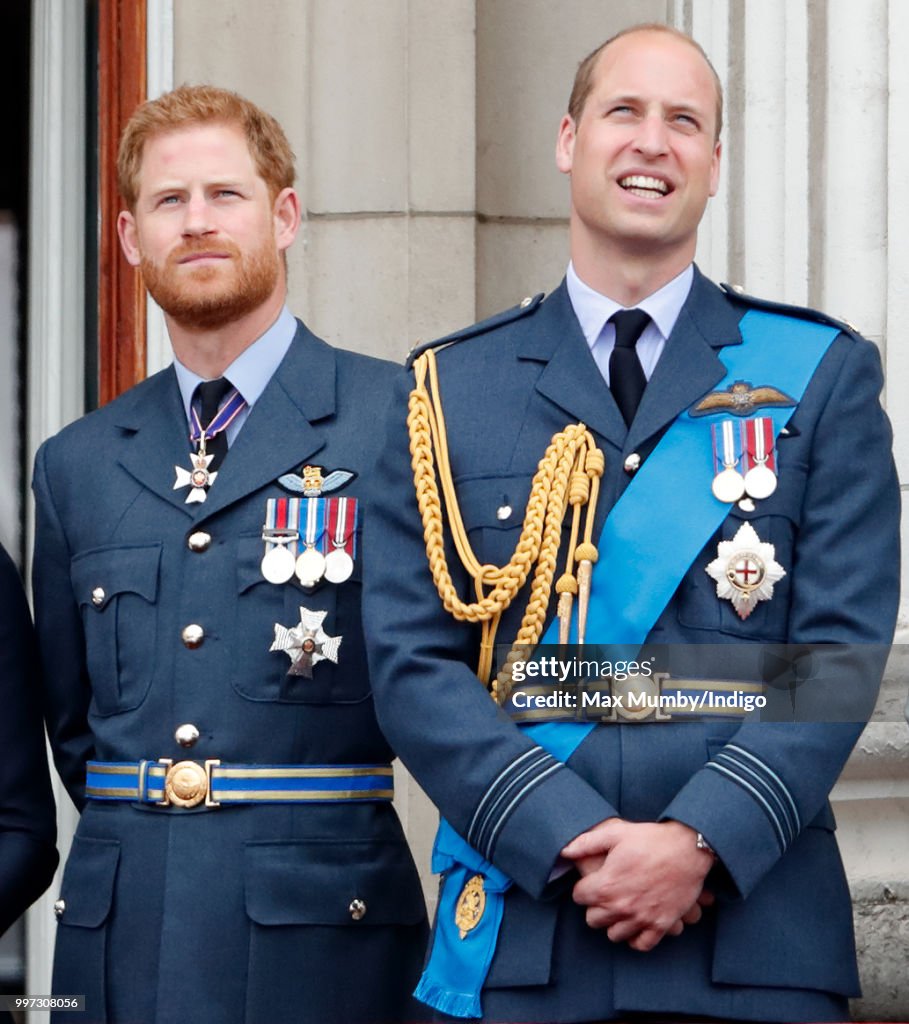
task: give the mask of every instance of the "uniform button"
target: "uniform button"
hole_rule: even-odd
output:
[[[94,606],[99,606],[104,602],[106,595],[104,589],[100,587],[97,587],[92,590],[91,599]]]
[[[181,637],[184,644],[187,648],[192,649],[198,648],[202,644],[205,635],[202,627],[197,624],[189,624],[182,629],[181,633]]]
[[[641,463],[641,456],[636,452],[628,455],[624,461],[623,467],[625,472],[630,475],[634,475],[640,467]]]
[[[513,512],[512,507],[506,504],[499,507],[496,512],[496,516],[499,521],[504,521],[510,518]]]
[[[176,730],[174,735],[176,741],[181,747],[188,748],[194,746],[198,739],[200,734],[198,729],[193,723],[187,723],[179,726]]]
[[[360,920],[365,916],[367,908],[366,903],[362,899],[356,898],[351,901],[348,908],[351,918],[356,921]]]
[[[191,551],[199,553],[206,551],[209,547],[212,539],[210,534],[203,531],[198,531],[191,534],[188,538],[188,546]]]
[[[58,920],[62,918],[65,912],[66,904],[64,899],[60,898],[55,901],[53,905],[53,911],[55,916]]]
[[[744,294],[745,290],[743,286],[739,284],[732,284],[731,287],[733,291],[737,294]]]
[[[522,300],[520,304],[520,308],[527,308],[533,301],[532,297],[528,296]]]

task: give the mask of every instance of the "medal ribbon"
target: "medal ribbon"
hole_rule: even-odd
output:
[[[353,560],[356,556],[356,531],[358,511],[357,499],[350,497],[338,497],[328,499],[328,510],[327,515],[328,525],[327,534],[331,541],[332,549],[344,549]]]
[[[624,644],[638,650],[700,551],[728,515],[731,507],[714,496],[710,486],[716,474],[716,456],[704,443],[703,425],[686,410],[670,427],[608,515],[598,540],[599,563],[610,570],[593,574],[586,633],[598,644]],[[481,1017],[480,994],[492,960],[509,880],[485,861],[443,820],[436,840],[445,849],[438,862],[451,864],[440,900],[432,953],[415,995],[424,1002],[457,1017]],[[742,380],[773,378],[777,386],[799,402],[824,355],[840,329],[759,310],[749,310],[739,323],[743,343],[725,348],[720,359],[728,372],[716,388]],[[551,722],[523,727],[530,739],[564,762],[596,725]],[[475,873],[483,874],[487,900],[481,923],[461,941],[455,919],[455,907],[466,880]],[[772,422],[772,438],[785,426],[796,408],[777,408],[766,418]],[[559,618],[554,616],[539,643],[558,645]],[[571,643],[577,643],[576,616],[571,629]],[[653,547],[662,540],[666,541],[658,552]],[[489,928],[481,928],[488,914]]]
[[[773,421],[770,417],[763,416],[748,420],[742,424],[746,432],[746,469],[762,465],[775,472],[776,468]]]
[[[304,539],[306,548],[312,548],[324,554],[325,508],[326,499],[320,498],[307,498],[306,503],[306,515]],[[291,499],[299,503],[302,499]]]
[[[715,471],[716,475],[725,470],[732,469],[739,465],[743,455],[742,430],[742,424],[726,419],[711,425]]]
[[[273,538],[274,534],[287,535],[298,534],[299,526],[299,499],[275,498],[268,498],[266,504],[266,519],[263,530],[263,539],[266,543],[266,553],[279,545]],[[296,554],[298,543],[295,539],[284,542],[281,546],[287,547],[292,553]]]
[[[225,430],[248,404],[236,388],[233,388],[209,425],[204,431],[205,439],[210,439]],[[190,411],[191,428],[190,433],[190,440],[194,443],[200,443],[203,431],[196,408],[193,406]]]

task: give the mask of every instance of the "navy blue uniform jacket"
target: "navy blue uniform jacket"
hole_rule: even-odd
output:
[[[57,864],[55,810],[49,775],[41,714],[40,674],[35,636],[27,604],[17,570],[6,552],[0,548],[0,716],[0,935],[4,932],[49,885]]]
[[[393,756],[375,721],[360,619],[362,546],[353,578],[341,585],[268,584],[260,572],[267,497],[288,497],[276,479],[309,463],[360,474],[339,493],[360,498],[363,519],[381,485],[372,470],[381,442],[374,426],[388,400],[389,364],[329,347],[300,324],[290,349],[234,441],[204,504],[185,504],[186,489],[174,491],[174,465],[188,466],[188,431],[174,371],[169,367],[48,441],[37,455],[34,482],[38,513],[34,580],[37,622],[47,679],[47,724],[58,770],[82,815],[62,883],[66,908],[58,926],[54,991],[86,993],[85,1022],[362,1024],[410,1019],[409,995],[425,944],[425,912],[418,878],[395,813],[389,803],[202,806],[188,810],[83,799],[85,762],[168,758],[258,765],[383,764]],[[337,665],[321,661],[310,679],[287,675],[288,656],[270,650],[276,624],[297,625],[301,606],[326,613],[325,632],[343,637]],[[193,722],[201,734],[191,751],[176,745],[175,728]],[[204,627],[204,642],[194,650],[183,645],[180,631],[191,622]],[[207,550],[191,551],[186,538],[197,530],[212,536]],[[366,914],[356,921],[348,909],[353,898],[366,902]]]
[[[429,573],[412,481],[405,422],[408,379],[401,381],[382,473],[384,488],[370,522],[371,547],[384,549],[370,572],[365,611],[379,721],[396,750],[452,825],[516,883],[508,893],[498,946],[482,997],[486,1018],[498,1021],[586,1021],[619,1017],[630,1011],[671,1012],[787,1022],[845,1019],[847,997],[858,993],[850,903],[827,797],[862,727],[850,723],[744,724],[728,721],[598,726],[558,771],[544,759],[522,774],[531,741],[495,706],[474,675],[479,630],[445,613]],[[898,595],[898,488],[890,452],[891,430],[880,407],[881,369],[876,348],[844,328],[824,356],[778,445],[779,487],[750,513],[734,505],[721,529],[698,554],[647,639],[664,644],[890,643]],[[753,302],[722,291],[698,273],[630,429],[626,427],[585,341],[563,285],[547,299],[465,331],[437,353],[452,468],[465,526],[480,563],[505,564],[515,547],[533,474],[552,436],[570,422],[586,422],[606,453],[599,513],[602,520],[628,484],[624,458],[651,451],[662,430],[722,379],[722,349],[742,342],[738,324]],[[705,835],[722,861],[725,899],[700,923],[643,955],[588,928],[566,885],[555,899],[549,879],[561,847],[581,832],[616,813],[629,820],[679,819]],[[744,622],[705,571],[721,539],[731,538],[747,519],[788,573]],[[870,706],[880,679],[858,671],[846,681]],[[503,618],[498,642],[509,643],[516,633],[526,596]],[[730,668],[716,654],[696,675],[721,679]],[[460,595],[474,599],[454,554],[448,558]],[[724,772],[707,768],[725,748]],[[653,537],[654,555],[673,538]]]

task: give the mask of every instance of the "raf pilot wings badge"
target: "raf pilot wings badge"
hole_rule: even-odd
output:
[[[710,392],[690,409],[690,416],[697,417],[718,414],[729,414],[741,417],[749,416],[759,409],[775,407],[794,407],[797,403],[791,397],[772,385],[762,385],[755,387],[748,381],[738,380],[724,390]]]

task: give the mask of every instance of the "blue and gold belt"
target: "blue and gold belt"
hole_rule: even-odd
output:
[[[134,762],[87,762],[86,796],[92,799],[125,801],[190,808],[203,803],[209,808],[234,803],[289,803],[314,802],[391,801],[394,795],[393,772],[391,765],[261,765],[223,764],[219,759],[173,761],[167,758]]]

